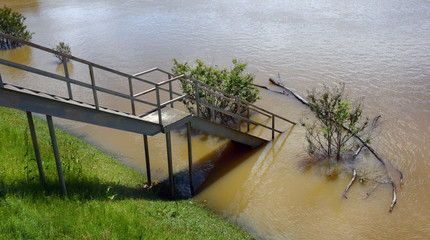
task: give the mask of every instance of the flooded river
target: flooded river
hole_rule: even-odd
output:
[[[172,58],[189,62],[199,58],[210,64],[228,67],[233,57],[248,63],[249,72],[255,75],[257,84],[268,85],[268,78],[279,73],[284,84],[305,96],[309,89],[321,87],[323,83],[345,82],[348,95],[353,98],[365,97],[365,114],[371,116],[382,115],[381,127],[374,137],[373,146],[390,163],[403,171],[405,184],[397,190],[398,203],[390,215],[388,211],[392,198],[391,186],[382,184],[367,199],[363,199],[375,182],[355,183],[348,194],[348,199],[343,199],[341,195],[353,174],[342,174],[336,179],[328,179],[314,168],[302,168],[301,164],[306,155],[303,127],[289,128],[274,141],[254,150],[250,150],[224,139],[202,134],[193,136],[193,153],[199,190],[196,200],[205,201],[207,205],[228,219],[239,224],[255,236],[262,239],[429,239],[430,235],[430,7],[429,1],[415,0],[348,1],[332,0],[310,1],[287,0],[259,1],[208,1],[186,0],[145,1],[71,0],[10,1],[2,2],[27,17],[26,24],[34,34],[32,42],[52,47],[62,40],[70,44],[73,55],[129,73],[134,73],[157,66],[169,70],[172,65]],[[142,136],[85,124],[55,119],[57,124],[116,156],[127,165],[144,172],[145,166]],[[284,96],[263,90],[257,105],[298,122],[307,109],[290,96]],[[0,52],[1,57],[58,72],[56,59],[24,46],[16,50]],[[160,180],[168,176],[164,134],[149,137],[152,175]],[[183,130],[177,130],[172,137],[175,173],[187,169],[187,148]],[[57,89],[31,76],[0,67],[3,79],[14,78],[15,84],[24,81],[29,86]],[[71,77],[87,76],[88,69],[72,62]],[[102,84],[111,87],[123,87],[121,83],[107,76]],[[91,93],[81,92],[82,98],[92,99]],[[369,169],[369,174],[378,175],[378,169]],[[105,102],[113,106],[121,106],[120,102]],[[40,59],[50,59],[42,65]]]

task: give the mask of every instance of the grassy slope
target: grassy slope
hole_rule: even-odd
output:
[[[187,200],[167,201],[160,198],[160,187],[149,189],[143,188],[145,177],[135,171],[127,168],[94,147],[60,130],[56,130],[68,193],[66,198],[61,197],[55,162],[52,151],[47,124],[40,119],[34,118],[47,182],[44,188],[40,182],[25,112],[0,107],[0,239],[250,239],[249,235],[238,227],[224,220],[200,204]]]

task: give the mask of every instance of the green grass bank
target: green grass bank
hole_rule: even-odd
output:
[[[167,200],[161,197],[162,187],[144,188],[146,177],[139,173],[122,165],[110,156],[63,131],[56,129],[57,139],[68,193],[67,197],[62,197],[47,124],[42,119],[34,118],[37,135],[47,183],[44,187],[40,180],[25,112],[0,107],[0,239],[252,239],[252,237],[239,227],[223,219],[199,203],[188,200]]]

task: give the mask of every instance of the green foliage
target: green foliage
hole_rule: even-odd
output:
[[[308,95],[309,107],[316,117],[316,121],[312,124],[304,124],[306,131],[306,137],[308,144],[308,152],[312,157],[317,158],[331,159],[333,156],[337,160],[341,160],[341,153],[350,151],[355,147],[350,138],[360,135],[368,125],[368,118],[363,119],[361,103],[354,107],[351,103],[343,100],[344,95],[344,84],[339,84],[339,86],[334,86],[331,88],[325,86],[323,91],[319,92],[315,91]]]
[[[63,198],[59,187],[56,166],[46,122],[35,117],[34,121],[47,183],[45,187],[41,184],[37,172],[37,164],[33,160],[34,156],[25,112],[0,107],[0,239],[253,239],[246,232],[207,209],[204,205],[188,200],[166,201],[159,197],[159,190],[156,185],[149,189],[142,188],[145,176],[120,164],[116,160],[78,139],[56,128],[57,140],[65,177],[68,195]],[[28,181],[27,170],[32,170],[34,179]]]
[[[68,55],[71,55],[71,49],[69,45],[63,42],[61,42],[53,49],[60,53]],[[63,61],[64,56],[60,54],[54,54],[54,56],[58,58],[61,61]],[[65,57],[66,61],[69,61],[70,59]]]
[[[26,25],[24,25],[25,18],[21,13],[13,12],[11,8],[5,6],[2,8],[0,8],[0,32],[11,35],[18,38],[29,41],[32,37],[33,33],[29,32]],[[0,49],[7,49],[14,48],[22,46],[20,43],[7,39],[0,37]]]
[[[250,74],[244,74],[247,64],[245,63],[240,63],[235,59],[231,60],[234,66],[230,70],[224,69],[220,69],[216,66],[212,67],[206,65],[199,59],[195,60],[196,66],[192,67],[186,62],[182,65],[175,59],[173,59],[174,65],[172,71],[176,76],[184,74],[186,77],[194,79],[221,90],[230,95],[234,96],[239,100],[234,100],[227,96],[214,94],[208,89],[203,87],[199,89],[198,96],[199,99],[218,108],[240,114],[244,114],[246,103],[253,103],[259,99],[259,90],[253,85],[254,77]],[[213,117],[209,108],[199,105],[199,115],[207,119],[213,118],[225,124],[234,121],[234,119],[219,112],[215,112]],[[184,93],[190,96],[191,99],[196,99],[196,85],[183,79],[181,87]],[[197,114],[195,102],[190,100],[185,100],[184,102],[191,113]]]

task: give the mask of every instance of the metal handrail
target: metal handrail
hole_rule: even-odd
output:
[[[158,86],[164,85],[164,84],[172,82],[178,80],[178,79],[183,77],[183,75],[181,75],[161,82],[157,84],[159,85]],[[157,89],[154,87],[136,94],[132,96],[137,97],[138,97],[154,91]],[[173,91],[167,90],[169,89],[160,88],[160,90],[165,90],[163,91],[171,92],[176,95],[180,96],[182,95]],[[154,71],[153,69],[151,72]]]
[[[2,33],[0,33],[0,37],[7,38],[14,41],[63,57],[63,65],[65,72],[65,76],[59,75],[3,59],[0,59],[0,64],[30,72],[68,83],[67,84],[69,99],[73,99],[71,84],[87,88],[93,90],[94,105],[97,110],[101,108],[98,102],[97,92],[101,92],[116,96],[130,100],[133,115],[137,117],[135,102],[142,103],[151,106],[156,107],[152,112],[158,111],[159,125],[163,124],[161,109],[170,104],[172,108],[174,102],[181,101],[185,99],[189,99],[196,102],[197,106],[197,117],[199,117],[199,104],[208,108],[212,114],[212,121],[215,122],[214,115],[215,111],[230,116],[239,120],[239,132],[240,130],[240,121],[247,122],[249,132],[249,124],[266,128],[271,130],[273,139],[275,132],[282,133],[275,126],[275,118],[294,124],[294,122],[252,104],[235,96],[229,94],[224,91],[192,78],[187,77],[183,75],[175,76],[169,72],[158,68],[154,68],[131,75],[89,61],[56,51],[52,49]],[[117,91],[97,86],[95,82],[94,71],[94,67],[127,78],[129,86],[129,94],[125,94]],[[202,101],[199,97],[199,89],[209,92],[213,96],[214,94],[238,105],[238,110],[241,108],[248,113],[246,118],[239,114],[218,107],[208,102]],[[70,59],[88,65],[91,80],[91,84],[86,83],[70,78],[67,67],[67,59]],[[186,81],[196,86],[196,99],[192,99],[190,96],[181,94],[173,91],[172,83],[178,81]],[[268,117],[272,118],[272,126],[270,127],[250,119],[249,112],[250,110]],[[141,76],[157,71],[167,75],[167,80],[155,83],[141,77]],[[133,79],[142,82],[152,85],[151,88],[135,94],[133,90]],[[154,91],[156,92],[156,103],[150,102],[137,98]],[[169,93],[170,100],[161,103],[160,94],[160,90]],[[0,87],[4,86],[0,75]],[[161,87],[167,84],[169,88]],[[178,96],[173,99],[173,95]]]
[[[72,84],[93,90],[93,95],[94,105],[97,110],[99,110],[100,106],[98,102],[97,93],[101,92],[105,93],[130,100],[133,115],[137,116],[136,111],[135,102],[142,103],[154,107],[159,111],[163,107],[169,104],[173,104],[173,102],[181,100],[183,98],[177,98],[173,99],[173,94],[180,96],[182,95],[167,88],[159,87],[159,83],[155,83],[143,78],[125,73],[100,65],[71,55],[65,54],[43,46],[27,41],[2,33],[0,33],[0,37],[9,39],[41,50],[50,53],[64,57],[63,58],[63,65],[65,72],[65,76],[60,75],[10,61],[4,59],[0,59],[0,64],[26,71],[61,81],[66,82],[68,91],[69,99],[73,100],[71,84]],[[113,90],[97,86],[95,83],[94,72],[94,68],[100,69],[127,78],[129,85],[129,95]],[[160,102],[159,97],[160,99],[159,93],[157,93],[157,104],[137,98],[139,95],[136,96],[133,91],[133,80],[140,81],[152,85],[154,89],[158,91],[160,90],[165,91],[170,93],[171,98],[168,104]],[[66,60],[69,59],[88,65],[91,84],[90,84],[73,79],[69,77]],[[160,118],[159,124],[162,125],[162,119]],[[2,83],[0,87],[4,86]]]
[[[140,102],[146,104],[154,106],[158,106],[157,105],[140,99],[136,99],[132,98],[128,95],[116,91],[86,83],[59,75],[31,67],[13,62],[3,59],[0,58],[0,64],[11,67],[23,70],[29,72],[59,80],[65,82],[69,82],[79,86],[91,89],[95,89],[95,90],[116,96]]]
[[[200,104],[204,105],[217,111],[233,117],[238,118],[245,121],[249,121],[250,123],[254,125],[259,126],[272,130],[272,128],[265,125],[252,120],[239,115],[235,114],[224,109],[219,108],[213,105],[212,105],[200,100],[198,100]],[[282,131],[275,129],[274,130],[275,132],[282,133]],[[192,99],[195,101],[198,101],[194,99]]]
[[[6,34],[0,32],[0,37],[5,38],[7,38],[13,41],[19,42],[25,45],[26,45],[45,51],[53,54],[62,56],[64,58],[76,61],[87,65],[91,65],[94,67],[125,77],[130,77],[132,78],[149,84],[156,85],[156,83],[154,83],[148,80],[144,79],[110,68],[83,59],[70,55],[62,53],[57,51],[37,44],[24,40],[20,39],[10,35]]]
[[[254,111],[259,113],[268,117],[269,117],[273,116],[266,113],[264,113],[268,111],[261,109],[265,111],[260,111],[259,109],[261,108],[258,108],[251,104],[245,104],[241,103],[245,100],[239,100],[237,97],[233,96],[235,98],[236,102],[240,101],[239,104],[240,106],[254,110]],[[209,91],[210,93],[215,94],[223,98],[225,98],[229,100],[231,100],[231,98],[224,95],[228,95],[228,94],[221,90],[219,90],[210,86],[210,85],[205,84],[207,88],[208,87],[211,87],[211,89],[204,91]],[[218,91],[213,91],[212,89],[216,89]],[[202,83],[201,81],[200,83]],[[288,121],[287,119],[286,121]]]
[[[157,67],[147,70],[144,71],[139,73],[133,74],[133,76],[139,76],[147,74],[152,72],[157,71],[170,75],[172,74],[168,72]]]
[[[240,99],[235,96],[231,95],[220,89],[215,88],[207,84],[200,81],[199,80],[200,84],[206,85],[204,86],[209,88],[214,89],[219,92],[223,94],[228,97],[235,99],[235,100],[240,102],[241,104],[244,103],[243,106],[249,106],[253,108],[262,112],[269,114],[269,116],[275,115],[274,116],[288,122],[292,124],[297,124],[293,122],[278,115],[266,110],[259,107],[245,100]],[[193,81],[199,81],[194,79],[193,79]],[[266,116],[268,116],[267,114]]]
[[[178,80],[181,81],[187,81],[191,84],[195,84],[196,95],[197,99],[193,99],[190,97],[181,96],[175,99],[183,99],[188,98],[188,99],[196,102],[197,106],[197,117],[199,117],[199,104],[203,105],[209,108],[212,112],[216,111],[244,121],[248,123],[248,132],[249,130],[249,124],[251,124],[269,129],[272,131],[272,139],[274,139],[274,132],[282,133],[283,132],[275,128],[275,118],[279,118],[279,119],[295,125],[296,123],[285,118],[254,105],[244,100],[240,99],[235,96],[229,94],[217,88],[211,86],[198,80],[181,75],[171,78],[172,74],[166,71],[159,68],[153,68],[133,75],[135,76],[141,76],[152,72],[157,71],[164,73],[168,75],[169,79],[157,84],[160,86],[167,83],[171,83]],[[201,85],[206,88],[205,91],[209,91],[210,93],[215,94],[232,102],[235,102],[239,106],[244,108],[248,113],[246,118],[240,115],[218,107],[212,104],[203,101],[198,98],[199,95],[197,90],[201,89]],[[272,126],[270,127],[260,123],[254,121],[249,118],[249,110],[252,110],[258,113],[266,116],[272,118]],[[141,93],[142,95],[150,92],[155,91],[151,89],[144,93]],[[214,118],[210,120],[215,121]],[[240,129],[240,123],[239,125],[239,131]],[[165,104],[165,106],[169,104]]]

